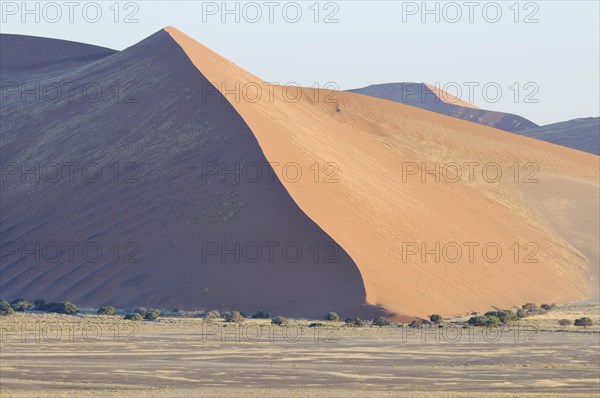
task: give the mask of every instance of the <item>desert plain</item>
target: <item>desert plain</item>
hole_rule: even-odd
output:
[[[546,314],[525,318],[508,326],[489,328],[462,326],[468,318],[445,319],[444,327],[408,328],[407,324],[393,323],[389,326],[348,327],[342,322],[295,320],[285,327],[272,325],[270,320],[249,319],[239,323],[226,323],[221,319],[214,320],[165,316],[156,321],[132,322],[117,316],[37,314],[15,314],[1,319],[0,381],[2,398],[65,397],[288,397],[578,397],[596,397],[600,390],[598,359],[600,352],[600,305],[561,305]],[[558,319],[572,319],[589,316],[595,324],[591,327],[559,326]],[[319,327],[308,327],[313,323],[321,323]]]

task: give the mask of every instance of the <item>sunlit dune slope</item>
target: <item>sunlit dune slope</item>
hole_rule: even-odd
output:
[[[229,101],[249,126],[270,163],[297,162],[305,172],[317,163],[323,176],[335,170],[333,180],[316,184],[305,179],[295,183],[285,179],[282,169],[275,168],[285,187],[302,210],[345,249],[358,266],[366,289],[366,298],[369,303],[383,306],[400,318],[438,313],[448,315],[533,302],[557,302],[583,299],[589,292],[588,264],[573,242],[566,241],[560,231],[553,229],[525,196],[523,184],[544,184],[544,177],[565,176],[578,183],[598,186],[598,157],[409,106],[358,94],[303,88],[301,98],[294,100],[297,89],[269,85],[221,57],[174,28],[166,28],[197,68]],[[436,243],[449,250],[438,259],[434,255],[410,254],[410,247],[435,248]],[[435,182],[435,176],[422,174],[423,169],[434,170],[439,165],[440,182]],[[459,164],[463,176],[454,181],[456,167],[443,168],[450,163]],[[502,175],[498,182],[491,182],[498,167]],[[499,257],[490,249],[490,245],[503,251]],[[469,258],[468,244],[474,247],[473,260]],[[457,246],[462,248],[462,255],[456,260]],[[469,173],[466,164],[471,164],[475,172]],[[260,99],[256,95],[257,87],[262,87]],[[597,208],[588,215],[598,217]],[[234,94],[236,82],[241,88]]]

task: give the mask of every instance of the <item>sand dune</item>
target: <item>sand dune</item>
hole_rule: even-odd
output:
[[[519,134],[560,145],[579,150],[597,155],[600,155],[600,117],[591,117],[589,118],[583,118],[541,126],[522,131],[516,132]]]
[[[4,81],[19,75],[30,77],[32,73],[38,74],[42,72],[62,71],[64,73],[66,69],[91,62],[116,53],[113,49],[62,40],[11,34],[1,34],[0,39],[0,45],[3,53],[0,62],[0,73]]]
[[[2,160],[14,164],[93,163],[110,176],[100,181],[31,181],[12,174],[2,181],[1,223],[2,243],[96,242],[109,253],[98,262],[62,259],[58,262],[19,259],[4,250],[0,267],[0,288],[3,298],[17,297],[71,300],[82,306],[104,305],[234,309],[318,317],[331,309],[345,315],[373,316],[384,311],[397,320],[438,313],[444,316],[532,302],[560,302],[584,299],[590,294],[590,265],[574,235],[562,231],[568,224],[550,222],[538,202],[555,194],[564,178],[597,189],[599,157],[410,106],[354,93],[268,85],[172,27],[166,29],[123,51],[65,65],[27,75],[28,81],[52,82],[67,79],[107,86],[134,82],[137,102],[105,97],[95,103],[82,97],[24,104],[14,94],[2,108]],[[237,243],[295,242],[305,250],[297,262],[236,259],[235,254],[214,255],[205,262],[206,242],[230,248]],[[277,179],[237,180],[207,172],[205,165],[266,164],[262,174],[274,173]],[[136,263],[124,263],[113,259],[114,244],[134,243]],[[114,165],[127,177],[133,162],[135,183],[114,180]],[[335,264],[322,262],[328,243],[337,248]],[[590,217],[598,219],[598,209],[584,206]],[[544,189],[536,189],[535,179],[544,179]],[[483,253],[483,247],[502,250],[499,258],[493,250]],[[319,260],[309,251],[318,244]],[[17,75],[3,73],[2,82]],[[538,262],[525,262],[532,254]]]
[[[166,28],[206,78],[220,89],[251,128],[268,159],[294,159],[306,168],[316,163],[322,165],[332,161],[339,169],[337,183],[316,185],[303,182],[292,184],[282,179],[285,187],[304,212],[319,225],[346,250],[359,267],[364,282],[369,303],[383,306],[399,318],[439,313],[447,315],[495,307],[506,307],[526,302],[565,301],[581,299],[589,293],[588,266],[569,242],[565,241],[536,214],[519,192],[525,178],[522,171],[516,184],[509,167],[518,161],[520,170],[527,162],[549,175],[578,177],[598,185],[598,158],[590,155],[397,103],[346,92],[333,93],[303,88],[301,99],[294,102],[284,99],[286,88],[268,85],[173,28]],[[492,162],[497,163],[506,177],[496,184],[488,182],[480,176],[472,182],[461,180],[455,183],[444,181],[422,183],[418,175],[402,180],[402,170],[414,163],[432,168],[437,164],[479,162],[480,166]],[[432,257],[411,256],[403,258],[403,243],[426,243],[428,249],[436,244],[476,242],[482,246],[493,241],[503,249],[502,257],[492,265],[479,256],[473,261],[437,261]],[[264,86],[273,91],[273,101],[266,94],[257,101],[235,100],[223,88],[232,88],[235,84]],[[539,249],[536,254],[537,263],[523,263],[523,253],[516,262],[510,248],[517,242],[521,248],[532,241]],[[327,103],[322,99],[333,94],[338,103]]]
[[[112,90],[96,101],[86,100],[81,90],[53,101],[22,101],[19,93],[9,95],[3,105],[0,155],[4,164],[15,165],[16,172],[2,172],[0,290],[2,298],[24,297],[29,299],[70,300],[82,307],[112,305],[122,308],[142,306],[162,308],[235,309],[251,313],[259,309],[275,314],[320,317],[328,311],[372,317],[381,311],[365,304],[365,290],[355,263],[325,232],[301,211],[278,180],[269,177],[270,167],[251,131],[227,101],[217,94],[204,99],[202,89],[210,85],[166,32],[162,31],[121,52],[68,70],[67,74],[30,73],[27,82],[43,85],[68,81],[84,86],[92,82],[102,88],[135,83],[135,97],[114,98]],[[224,172],[254,164],[249,177]],[[56,165],[60,165],[62,178],[56,178]],[[330,253],[335,263],[324,261]],[[69,179],[68,164],[74,165]],[[254,178],[257,169],[262,177]]]
[[[373,85],[347,91],[397,102],[417,107],[461,119],[507,131],[512,132],[534,128],[536,124],[520,116],[512,114],[481,109],[433,85],[421,83],[390,83]]]

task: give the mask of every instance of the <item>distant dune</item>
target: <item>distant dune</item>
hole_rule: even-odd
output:
[[[496,128],[502,130],[512,132],[529,129],[538,125],[520,116],[506,113],[484,110],[478,108],[466,101],[460,99],[434,86],[421,83],[389,83],[368,86],[363,88],[349,90],[347,91],[397,102],[417,107],[461,119]]]
[[[69,78],[103,85],[136,82],[135,102],[87,101],[81,96],[74,101],[22,103],[14,93],[2,108],[2,161],[15,164],[76,161],[98,163],[111,176],[111,165],[135,162],[137,183],[115,183],[114,178],[93,182],[23,183],[10,173],[2,184],[2,242],[98,241],[104,248],[116,242],[136,242],[138,263],[119,264],[109,256],[101,261],[23,261],[5,252],[0,270],[1,296],[73,300],[82,305],[105,305],[264,310],[288,315],[319,316],[330,310],[367,317],[383,312],[398,320],[440,313],[444,316],[532,302],[563,302],[588,298],[591,293],[589,260],[572,235],[563,232],[564,223],[552,223],[538,202],[553,201],[562,178],[597,191],[599,157],[411,106],[355,93],[268,85],[174,28],[167,28],[129,48],[70,69],[67,75],[32,74],[28,79],[50,81]],[[235,254],[212,255],[205,261],[207,242],[232,248],[236,243],[294,242],[306,250],[298,262],[236,260]],[[276,175],[275,180],[235,181],[207,171],[205,163],[229,166],[270,163],[264,171]],[[553,206],[556,217],[578,211],[598,219],[597,198],[569,198],[569,207]],[[337,262],[327,263],[311,254],[315,244],[321,248],[334,243]],[[436,259],[435,246],[466,251],[456,262],[446,250]],[[501,248],[501,256],[487,262],[483,248]],[[306,178],[292,179],[282,166],[291,164]],[[502,174],[497,182],[481,175],[489,168]],[[524,262],[533,243],[536,262]],[[429,253],[408,253],[424,244]],[[543,179],[545,189],[536,190],[536,178]],[[475,169],[472,180],[464,174],[469,166]],[[465,247],[475,247],[472,262]],[[509,127],[516,119],[499,119]],[[457,164],[463,175],[454,179]]]
[[[580,118],[564,122],[561,122],[548,125],[531,128],[527,130],[516,132],[519,134],[560,145],[597,155],[600,155],[600,117],[590,117],[588,118]]]

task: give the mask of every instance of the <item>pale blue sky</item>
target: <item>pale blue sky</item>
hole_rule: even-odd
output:
[[[285,21],[282,11],[284,4],[288,7],[288,19],[294,18],[295,5],[283,0],[274,9],[274,23],[268,21],[268,7],[263,0],[255,2],[264,15],[254,24],[243,19],[244,2],[240,2],[240,22],[236,24],[233,13],[223,23],[220,14],[222,2],[180,1],[119,1],[118,23],[114,22],[114,1],[97,1],[103,14],[96,23],[87,22],[82,15],[82,7],[90,2],[80,2],[74,13],[74,23],[68,22],[68,10],[60,0],[62,16],[56,23],[44,20],[40,3],[40,22],[36,23],[33,15],[22,15],[21,2],[2,1],[2,32],[59,38],[121,49],[131,45],[165,26],[174,26],[264,80],[283,83],[294,82],[308,86],[336,82],[342,90],[371,84],[407,81],[438,83],[455,95],[457,86],[462,89],[462,99],[469,100],[468,82],[478,83],[472,100],[478,107],[519,114],[541,125],[579,117],[598,116],[600,105],[600,6],[598,1],[543,1],[518,3],[519,22],[515,23],[514,1],[498,2],[477,2],[471,24],[465,1],[457,1],[463,18],[452,24],[457,8],[439,1],[440,22],[436,23],[434,14],[427,15],[425,23],[421,21],[421,2],[383,1],[341,1],[320,3],[319,23],[314,23],[314,1],[297,2],[303,13],[298,23]],[[485,99],[482,88],[486,83],[490,88],[489,97],[495,97],[495,87],[500,87],[502,95],[497,103]],[[136,23],[122,23],[125,16],[136,9]],[[325,16],[335,10],[336,23],[322,23]],[[495,17],[495,4],[499,4],[502,15],[496,23],[487,22]],[[208,12],[213,5],[219,8],[216,15],[203,14],[203,9]],[[246,5],[247,17],[254,18],[255,9]],[[55,17],[54,9],[46,8],[47,20]],[[523,23],[528,14],[539,22]],[[94,6],[88,6],[90,20],[94,17]],[[538,103],[524,102],[528,94]],[[428,2],[427,7],[434,9],[436,2]],[[235,2],[229,2],[228,7],[235,8]],[[521,95],[515,103],[515,91]],[[489,13],[483,15],[484,5]],[[14,15],[14,4],[19,8]]]

